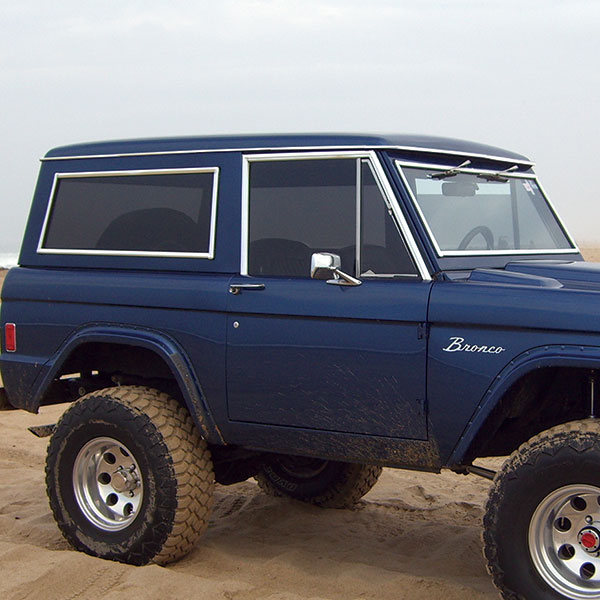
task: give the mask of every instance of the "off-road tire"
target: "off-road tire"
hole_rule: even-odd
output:
[[[63,414],[49,443],[46,465],[46,484],[52,512],[63,535],[74,548],[95,556],[141,566],[151,561],[164,564],[177,560],[191,550],[206,527],[212,501],[214,474],[209,450],[201,438],[187,410],[167,394],[146,387],[124,386],[95,391],[82,397]],[[134,514],[125,518],[125,525],[108,521],[108,526],[99,526],[85,514],[85,503],[76,497],[77,480],[75,468],[86,447],[100,447],[104,440],[115,441],[129,451],[139,469],[140,480],[139,503]],[[94,478],[89,476],[84,482],[94,491]],[[109,470],[103,466],[105,457],[98,460],[99,468]],[[98,510],[90,503],[92,516]],[[111,524],[122,529],[110,530]],[[127,488],[123,494],[134,494]],[[95,473],[89,468],[85,473]]]
[[[350,508],[374,486],[382,471],[381,467],[287,456],[283,456],[263,465],[256,477],[259,486],[266,493],[273,496],[288,496],[301,501],[325,508]],[[307,460],[314,469],[300,468]]]
[[[586,552],[578,538],[586,527],[585,516],[593,517],[592,527],[596,527],[600,518],[600,421],[587,420],[573,422],[552,428],[532,438],[511,455],[496,476],[488,498],[483,524],[484,557],[495,585],[506,600],[556,600],[568,598],[600,598],[598,579],[600,572],[600,558]],[[568,568],[576,568],[583,561],[596,570],[595,581],[575,577],[572,584]],[[577,596],[577,586],[581,584],[595,586],[584,596]],[[570,558],[560,557],[565,544],[578,553]],[[585,496],[583,508],[572,509],[574,500],[580,501]],[[570,516],[566,520],[565,541],[562,540],[563,524],[561,515]],[[535,542],[545,534],[552,543],[542,544]],[[558,575],[554,581],[547,573]],[[566,564],[573,557],[576,562]]]

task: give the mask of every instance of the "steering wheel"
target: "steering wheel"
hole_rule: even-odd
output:
[[[478,235],[482,235],[486,243],[488,251],[494,249],[494,237],[492,232],[489,227],[483,225],[479,225],[471,229],[464,237],[458,246],[458,250],[465,250],[472,240]]]

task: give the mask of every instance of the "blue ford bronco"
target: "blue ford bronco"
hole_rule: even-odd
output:
[[[586,263],[553,208],[526,157],[487,145],[426,136],[295,135],[150,139],[81,144],[53,149],[43,158],[18,265],[8,273],[2,290],[0,367],[7,400],[12,407],[35,412],[45,403],[72,402],[58,423],[36,433],[50,435],[45,478],[51,508],[60,529],[72,546],[89,554],[134,564],[171,562],[190,551],[206,526],[214,483],[229,484],[255,477],[263,491],[326,507],[351,506],[375,484],[383,466],[481,475],[493,480],[484,518],[484,553],[495,584],[506,599],[600,599],[600,429],[595,398],[600,369],[600,265]],[[477,458],[509,455],[498,473],[473,463]]]

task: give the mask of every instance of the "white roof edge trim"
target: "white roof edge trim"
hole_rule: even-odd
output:
[[[391,150],[450,155],[455,156],[469,156],[477,158],[489,159],[514,164],[524,165],[532,167],[536,164],[532,161],[488,154],[440,149],[415,146],[355,145],[331,146],[322,146],[263,147],[247,148],[231,148],[209,149],[163,151],[151,152],[139,152],[91,155],[74,155],[55,157],[41,157],[40,162],[110,158],[129,157],[198,154],[234,152],[248,153],[261,152],[317,151],[360,150],[364,151]]]

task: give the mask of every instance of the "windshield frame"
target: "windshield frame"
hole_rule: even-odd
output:
[[[532,172],[524,173],[503,172],[500,176],[510,179],[527,179],[535,182],[550,211],[571,247],[566,249],[511,249],[489,250],[442,250],[423,212],[403,171],[403,167],[421,169],[441,172],[454,170],[458,173],[473,175],[485,174],[498,175],[498,170],[479,169],[464,167],[459,168],[455,166],[446,164],[417,162],[399,159],[394,159],[395,164],[403,185],[418,216],[433,246],[438,257],[495,256],[528,255],[575,255],[581,253],[578,247],[542,186],[536,174]]]

